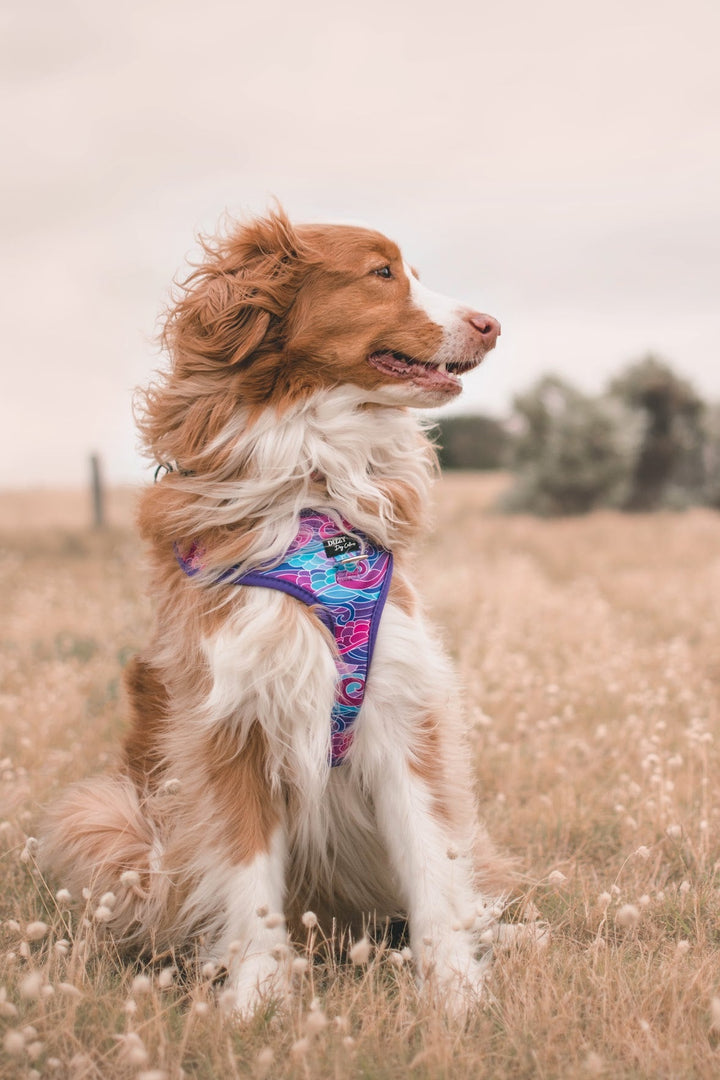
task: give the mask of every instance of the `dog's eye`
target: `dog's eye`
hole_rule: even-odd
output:
[[[386,266],[372,270],[371,273],[382,278],[387,279],[391,279],[393,276],[391,269],[389,265],[384,265]]]

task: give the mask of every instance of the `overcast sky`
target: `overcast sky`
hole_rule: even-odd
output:
[[[459,297],[502,320],[502,342],[480,371],[467,377],[463,407],[502,414],[531,380],[552,369],[595,391],[624,364],[651,349],[663,355],[707,396],[720,399],[720,6],[719,0],[563,0],[324,2],[132,0],[112,5],[101,0],[6,0],[0,18],[3,175],[0,270],[3,303],[0,486],[77,483],[84,479],[88,452],[100,451],[110,481],[137,479],[148,472],[137,451],[130,409],[131,392],[160,362],[152,340],[171,279],[180,271],[198,229],[213,231],[223,213],[259,213],[275,195],[299,221],[346,218],[372,223],[396,239],[430,288]]]

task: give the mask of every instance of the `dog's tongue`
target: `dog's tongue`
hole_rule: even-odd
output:
[[[418,363],[408,362],[389,352],[378,352],[369,357],[369,361],[378,369],[397,378],[411,381],[415,384],[430,389],[458,392],[461,388],[461,383],[458,377],[439,368]]]

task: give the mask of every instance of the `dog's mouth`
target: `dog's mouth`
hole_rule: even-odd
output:
[[[462,389],[462,384],[459,376],[475,367],[480,361],[481,357],[463,361],[444,361],[438,364],[419,360],[397,351],[379,351],[371,354],[368,358],[369,363],[383,373],[404,381],[409,381],[422,388],[449,394],[458,394]]]

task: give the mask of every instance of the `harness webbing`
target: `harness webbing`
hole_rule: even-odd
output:
[[[391,583],[393,560],[392,553],[378,546],[366,536],[343,521],[342,529],[325,513],[309,509],[301,512],[299,531],[280,562],[259,567],[235,578],[231,570],[223,572],[218,582],[275,589],[290,595],[311,607],[334,636],[337,652],[338,683],[331,718],[331,766],[342,764],[352,745],[354,725],[363,703],[368,675],[381,615]],[[177,561],[189,577],[203,568],[203,550],[194,543],[184,555],[176,548]]]

